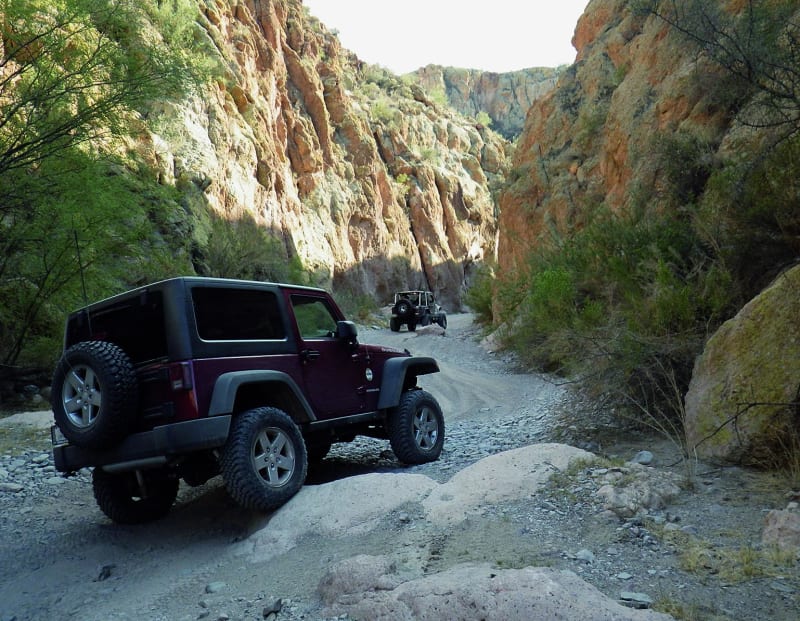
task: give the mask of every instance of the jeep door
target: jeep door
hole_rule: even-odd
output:
[[[296,325],[300,359],[306,395],[319,419],[334,418],[364,411],[366,388],[366,361],[359,354],[357,347],[336,336],[337,318],[326,297],[303,293],[294,293],[289,297]]]

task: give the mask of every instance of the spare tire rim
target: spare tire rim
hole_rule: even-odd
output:
[[[88,428],[94,423],[100,411],[102,400],[102,393],[100,383],[94,370],[86,365],[74,365],[66,376],[62,391],[62,405],[70,423],[79,428]]]
[[[251,454],[253,466],[266,485],[273,487],[280,487],[289,482],[295,470],[296,460],[294,446],[291,439],[282,429],[270,427],[259,432],[254,440]]]

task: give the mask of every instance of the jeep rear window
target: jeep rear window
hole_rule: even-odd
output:
[[[167,348],[162,293],[158,291],[150,291],[142,295],[91,313],[89,329],[91,339],[114,342],[125,351],[134,363],[138,363],[158,359],[167,356]],[[83,321],[78,316],[77,325]]]
[[[274,340],[284,340],[286,336],[277,298],[274,292],[254,289],[237,289],[213,287],[196,287],[191,290],[198,333],[201,339],[209,341]]]

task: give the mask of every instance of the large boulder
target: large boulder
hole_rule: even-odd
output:
[[[327,608],[326,615],[347,615],[352,618],[391,621],[483,619],[487,621],[548,621],[582,619],[597,621],[669,621],[673,617],[648,610],[632,610],[610,599],[572,572],[547,568],[499,569],[484,565],[461,565],[439,573],[405,581],[398,575],[396,567],[384,558],[361,556],[341,562],[331,569],[321,582],[318,591]]]
[[[685,402],[687,443],[699,457],[757,465],[775,462],[791,443],[786,434],[797,431],[796,407],[800,382],[800,325],[797,320],[797,302],[800,289],[800,265],[784,273],[723,326],[710,338],[702,355],[698,358]]]
[[[800,555],[800,507],[797,502],[792,502],[783,510],[772,510],[767,514],[762,535],[762,546],[774,546],[780,550]]]

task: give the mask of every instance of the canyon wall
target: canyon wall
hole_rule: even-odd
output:
[[[546,68],[530,68],[512,72],[498,73],[430,65],[418,70],[413,74],[427,91],[440,89],[444,91],[451,106],[464,115],[474,117],[483,110],[492,121],[491,127],[507,138],[513,140],[521,133],[527,113],[533,103],[552,90],[562,69]]]
[[[663,21],[652,15],[635,11],[627,0],[591,0],[577,25],[573,40],[577,53],[576,62],[560,75],[556,87],[532,106],[515,154],[511,176],[501,199],[499,262],[503,270],[519,270],[531,248],[543,240],[581,226],[593,209],[602,206],[616,212],[633,207],[637,188],[657,188],[664,178],[664,162],[653,156],[659,137],[682,134],[701,137],[713,150],[721,144],[731,123],[731,110],[720,101],[725,74]],[[659,209],[657,193],[647,209]]]
[[[161,182],[194,190],[200,205],[229,220],[251,217],[284,241],[287,260],[297,257],[312,275],[311,283],[355,294],[367,294],[385,304],[394,288],[431,288],[452,311],[458,308],[472,265],[494,255],[496,240],[496,208],[489,185],[504,177],[508,144],[500,136],[431,101],[420,88],[360,62],[296,0],[209,0],[203,3],[198,37],[207,37],[218,53],[223,72],[212,87],[187,101],[154,103],[150,112],[160,130],[140,137],[139,149],[159,171]]]

